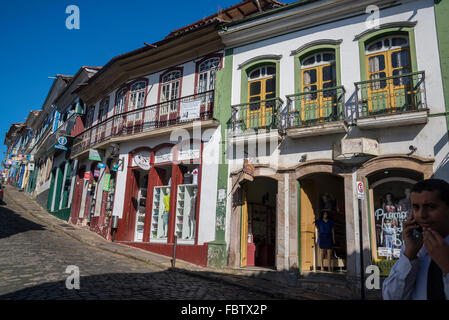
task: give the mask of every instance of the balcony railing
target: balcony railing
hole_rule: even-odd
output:
[[[49,136],[47,140],[47,149],[48,149],[52,148],[56,143],[57,145],[57,139],[62,136],[71,136],[71,133],[76,123],[76,119],[81,115],[78,113],[74,113],[61,125],[58,127],[56,131],[49,135]]]
[[[76,154],[81,152],[98,144],[108,140],[113,137],[124,136],[129,136],[152,131],[159,128],[168,127],[191,122],[197,120],[208,120],[213,118],[214,94],[214,90],[185,97],[145,107],[115,115],[105,120],[86,130],[74,138],[74,143],[72,147],[72,154]]]
[[[391,77],[374,79],[355,83],[357,96],[358,108],[358,117],[369,117],[379,115],[396,114],[406,112],[421,111],[427,109],[426,100],[425,77],[425,73],[421,71],[419,72],[397,75]]]
[[[343,86],[337,86],[320,90],[304,92],[287,96],[287,111],[284,115],[286,129],[291,128],[299,128],[313,126],[335,121],[344,120],[344,116],[345,90]]]
[[[280,129],[279,124],[279,112],[283,103],[283,100],[279,98],[273,98],[265,100],[250,102],[231,106],[231,115],[230,124],[231,134],[234,135],[244,134],[253,131],[277,129]]]

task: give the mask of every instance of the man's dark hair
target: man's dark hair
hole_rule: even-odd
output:
[[[449,208],[449,183],[443,180],[439,179],[426,179],[428,180],[424,180],[417,183],[412,187],[411,192],[422,193],[420,192],[427,191],[438,191],[439,196],[440,200],[441,200],[446,203],[446,204]]]

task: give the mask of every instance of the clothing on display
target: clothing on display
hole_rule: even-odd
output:
[[[318,219],[314,222],[317,227],[318,231],[318,240],[319,248],[322,249],[332,249],[333,246],[332,229],[334,226],[334,221],[330,219],[326,222],[322,219]]]

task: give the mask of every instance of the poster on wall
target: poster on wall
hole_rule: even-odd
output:
[[[403,223],[411,212],[410,193],[411,188],[407,186],[401,192],[390,188],[382,192],[382,190],[376,191],[376,196],[381,200],[377,204],[374,212],[377,250],[377,256],[379,259],[392,260],[398,259],[400,255],[400,251],[403,245],[403,239],[402,235],[403,231]]]

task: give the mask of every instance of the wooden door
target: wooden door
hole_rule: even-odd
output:
[[[300,249],[301,261],[301,271],[308,271],[313,270],[315,244],[315,227],[314,223],[315,219],[314,211],[315,195],[315,188],[312,180],[305,180],[300,182],[300,237],[301,245]]]
[[[267,102],[258,102],[276,97],[276,80],[275,76],[271,76],[271,77],[250,81],[248,87],[249,107],[247,111],[247,123],[246,128],[258,128],[268,126],[270,125],[272,121],[273,109],[275,102],[271,101]],[[258,103],[250,103],[252,102],[256,102]]]
[[[336,68],[335,63],[330,63],[328,64],[320,65],[312,68],[304,69],[302,72],[302,77],[301,92],[312,92],[312,93],[304,95],[301,102],[301,118],[303,122],[312,121],[316,121],[321,122],[331,115],[336,113],[337,110],[334,110],[334,104],[336,97],[336,92],[335,90],[316,92],[315,91],[323,90],[335,87],[336,85]]]
[[[411,77],[401,77],[388,80],[381,80],[368,84],[368,104],[369,112],[396,112],[397,108],[406,107],[408,106],[413,107],[410,92],[413,86],[413,82]],[[409,49],[410,48],[406,47],[373,54],[367,56],[368,79],[371,80],[386,78],[403,74],[407,74],[411,72],[411,65]]]

